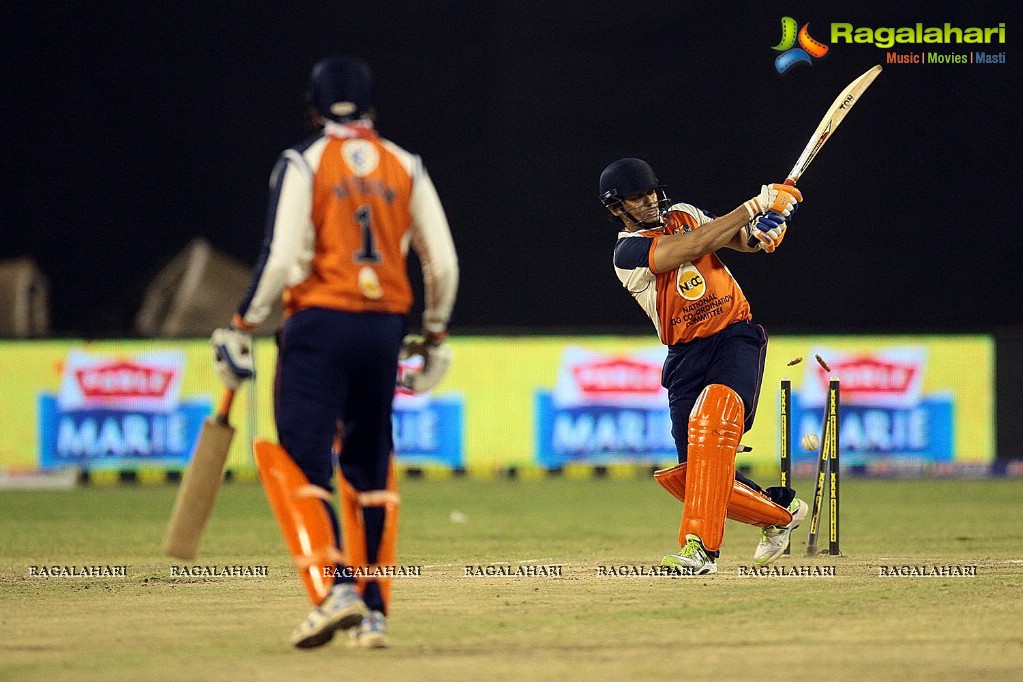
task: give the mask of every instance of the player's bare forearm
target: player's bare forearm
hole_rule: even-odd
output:
[[[741,206],[731,212],[702,225],[691,233],[668,235],[659,238],[655,247],[652,260],[655,272],[661,273],[674,269],[701,256],[718,250],[726,246],[743,250],[756,250],[737,246],[737,241],[745,238],[744,228],[749,221],[749,215],[745,208]]]

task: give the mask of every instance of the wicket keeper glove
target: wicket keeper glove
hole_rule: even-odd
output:
[[[783,217],[776,213],[767,213],[758,217],[756,224],[754,225],[753,234],[760,242],[763,250],[768,253],[773,253],[783,240],[787,229],[787,224]]]
[[[219,378],[227,388],[235,390],[245,381],[254,377],[253,360],[251,342],[251,335],[233,328],[218,328],[213,331],[211,341],[214,353],[214,368]]]
[[[799,202],[803,200],[802,195],[796,187],[779,183],[773,183],[769,185],[763,185],[759,195],[743,204],[752,220],[760,213],[769,212],[779,213],[783,218],[788,218],[795,209]]]
[[[451,364],[453,354],[449,346],[444,344],[444,336],[429,337],[425,339],[408,335],[403,341],[399,357],[404,360],[417,355],[422,357],[424,361],[422,368],[403,373],[400,384],[415,393],[422,393],[430,390],[440,382],[447,372]]]

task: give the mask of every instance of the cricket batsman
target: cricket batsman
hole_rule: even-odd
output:
[[[667,389],[672,430],[680,464],[654,473],[657,481],[684,504],[679,535],[680,551],[663,557],[662,566],[674,566],[691,575],[715,573],[727,517],[762,528],[762,537],[754,553],[755,564],[767,564],[782,553],[793,531],[805,517],[809,508],[789,487],[762,488],[735,469],[735,457],[741,436],[752,426],[762,381],[767,340],[763,327],[753,323],[748,299],[717,253],[725,247],[740,252],[774,252],[785,236],[788,219],[803,199],[796,187],[778,183],[763,186],[757,195],[720,218],[687,203],[672,204],[650,165],[639,158],[624,158],[607,165],[599,179],[599,196],[611,219],[621,225],[612,260],[619,280],[649,317],[668,352],[662,369],[662,385]]]
[[[428,391],[442,379],[452,360],[445,340],[460,273],[449,225],[433,183],[420,158],[379,135],[374,127],[373,76],[367,63],[349,56],[334,56],[316,63],[309,78],[307,100],[316,135],[283,152],[272,172],[265,236],[249,287],[229,326],[213,332],[217,373],[230,389],[252,376],[250,332],[267,317],[275,301],[283,295],[285,319],[277,334],[278,353],[274,389],[275,422],[280,445],[259,439],[253,445],[261,480],[291,555],[314,608],[294,632],[290,642],[301,649],[328,644],[337,631],[349,631],[349,644],[369,648],[389,647],[386,619],[389,610],[390,582],[379,569],[394,566],[399,502],[392,461],[392,408],[400,356],[422,355],[423,366],[402,376],[403,385],[414,392]],[[421,337],[405,336],[414,297],[406,265],[410,246],[422,262],[424,301]],[[336,478],[341,520],[332,495]]]

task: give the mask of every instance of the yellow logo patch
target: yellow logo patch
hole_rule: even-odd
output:
[[[683,267],[679,269],[677,281],[677,290],[680,296],[687,300],[692,301],[699,300],[706,292],[707,288],[703,277],[699,270],[691,263],[686,263]]]

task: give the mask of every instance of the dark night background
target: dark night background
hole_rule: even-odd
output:
[[[705,2],[349,2],[6,2],[0,13],[3,29],[4,154],[0,259],[31,255],[51,282],[52,331],[62,335],[128,335],[147,283],[195,236],[205,236],[220,250],[251,264],[262,238],[268,174],[279,152],[307,136],[302,92],[312,62],[336,51],[362,55],[376,70],[380,133],[422,156],[441,194],[459,250],[463,281],[451,328],[456,333],[502,328],[526,332],[604,329],[652,334],[652,327],[618,282],[610,263],[615,233],[596,197],[599,171],[616,157],[648,158],[674,197],[722,214],[786,174],[830,102],[849,81],[886,56],[876,46],[833,44],[825,59],[778,74],[773,65],[782,16],[791,15],[827,44],[832,21],[869,26],[996,26],[1010,15],[1008,3],[916,2],[895,3],[751,2],[720,10]],[[1023,288],[1018,251],[1020,184],[1020,55],[1012,25],[1004,43],[986,49],[1007,52],[1007,65],[889,65],[800,181],[806,199],[781,250],[772,255],[723,254],[751,299],[756,319],[774,332],[994,331],[1023,325]],[[927,49],[963,52],[986,47],[963,45]]]

